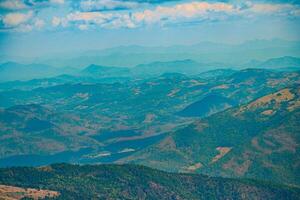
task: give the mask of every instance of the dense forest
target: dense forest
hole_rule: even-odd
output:
[[[300,189],[296,188],[272,184],[249,180],[239,180],[220,178],[215,178],[202,175],[181,174],[169,173],[142,166],[132,165],[87,165],[53,164],[53,165],[35,168],[29,167],[1,168],[0,173],[0,184],[7,185],[14,185],[19,187],[45,189],[59,192],[60,194],[57,199],[121,199],[173,199],[171,200],[188,199],[267,199],[272,199],[276,200],[283,199],[299,199]]]

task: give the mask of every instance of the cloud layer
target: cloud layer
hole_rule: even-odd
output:
[[[292,1],[276,1],[275,3],[271,1],[238,1],[224,1],[220,2],[216,1],[177,1],[155,0],[141,1],[143,0],[84,0],[80,1],[60,0],[5,0],[0,3],[1,25],[1,30],[20,31],[25,31],[74,28],[79,30],[98,29],[111,29],[128,28],[130,29],[151,26],[169,26],[197,22],[212,22],[245,18],[273,17],[286,18],[300,18],[300,8],[298,4]],[[63,14],[57,15],[52,8],[61,9]]]

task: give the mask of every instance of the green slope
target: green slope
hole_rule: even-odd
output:
[[[25,188],[29,187],[34,188],[48,189],[60,192],[58,199],[171,199],[243,199],[299,199],[300,190],[295,188],[247,180],[238,180],[219,178],[212,178],[202,175],[180,174],[176,174],[164,172],[141,166],[127,165],[87,165],[83,166],[63,164],[56,164],[51,166],[36,168],[12,168],[0,169],[0,184],[17,186]]]
[[[266,96],[260,98],[246,105],[224,111],[211,116],[205,119],[197,121],[190,125],[177,131],[168,134],[165,139],[135,154],[122,162],[132,162],[170,171],[185,171],[205,173],[230,177],[242,177],[255,178],[284,183],[300,185],[299,163],[300,125],[299,127],[300,107],[299,101],[300,97],[299,84],[293,87],[284,89]]]

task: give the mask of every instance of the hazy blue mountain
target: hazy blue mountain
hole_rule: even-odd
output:
[[[290,68],[294,68],[299,70],[300,68],[300,58],[295,57],[285,56],[286,57],[274,58],[270,59],[264,62],[260,65],[259,66],[263,68],[270,69],[281,69]]]
[[[216,70],[211,70],[203,72],[197,75],[200,77],[206,79],[212,78],[225,77],[231,75],[236,72],[236,70],[230,69],[214,69]]]
[[[129,69],[122,67],[118,67],[104,66],[96,65],[92,64],[82,70],[79,74],[80,75],[96,77],[117,77],[128,76],[129,74]]]
[[[166,62],[155,62],[147,64],[142,64],[135,67],[131,69],[132,73],[135,75],[153,75],[151,76],[157,75],[155,76],[160,75],[166,73],[180,73],[189,75],[193,74],[197,74],[201,72],[209,70],[209,66],[204,64],[201,64],[192,60],[188,59],[186,60],[181,60]]]
[[[36,78],[40,78],[51,77],[63,74],[69,73],[74,73],[75,70],[71,68],[55,68],[48,65],[40,64],[31,64],[25,65],[13,62],[8,62],[1,65],[0,66],[0,78],[1,82],[5,81],[22,80],[28,80]]]
[[[279,70],[299,70],[300,68],[300,59],[299,57],[285,56],[284,57],[280,57],[268,59],[269,60],[263,61],[253,60],[243,65],[243,67],[258,68],[270,69]]]
[[[55,55],[46,59],[41,58],[35,61],[53,66],[60,66],[85,67],[93,63],[98,65],[111,66],[121,66],[132,67],[141,64],[150,63],[159,61],[164,62],[179,60],[191,59],[203,63],[224,63],[223,66],[225,67],[241,65],[254,59],[257,60],[265,60],[276,57],[290,56],[299,57],[300,53],[300,43],[297,41],[286,41],[276,39],[278,40],[255,40],[236,45],[208,42],[204,42],[194,45],[179,45],[155,47],[134,46],[123,46],[101,50],[93,50],[84,52],[72,53],[64,55]]]

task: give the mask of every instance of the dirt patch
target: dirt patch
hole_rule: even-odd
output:
[[[224,84],[220,85],[219,85],[212,88],[212,90],[219,89],[227,89],[230,87],[228,85]]]
[[[272,150],[265,148],[261,147],[259,144],[258,138],[256,137],[252,139],[251,142],[252,147],[257,150],[263,153],[264,154],[271,154],[272,152]]]
[[[55,191],[46,190],[42,190],[30,188],[25,188],[10,186],[4,185],[0,185],[0,199],[9,200],[18,200],[24,198],[24,197],[33,198],[34,200],[43,199],[47,197],[49,197],[51,198],[59,196],[59,193]]]
[[[168,94],[166,95],[169,97],[173,97],[181,90],[179,89],[174,89]]]
[[[300,107],[300,100],[298,100],[293,102],[288,106],[287,110],[288,108],[288,111],[292,112],[293,111]]]
[[[52,167],[50,166],[41,166],[43,167],[38,167],[38,170],[46,172],[50,172],[53,171]]]
[[[193,79],[193,80],[190,81],[190,83],[189,87],[193,87],[198,86],[205,85],[208,83],[200,82],[198,81]]]
[[[155,120],[156,115],[154,114],[147,114],[145,117],[144,121],[142,122],[145,123],[149,123],[153,122],[154,118]]]
[[[163,141],[158,144],[158,148],[165,150],[171,150],[176,149],[176,145],[174,140],[169,136],[170,137],[166,137]]]
[[[269,116],[275,113],[274,112],[273,110],[272,110],[266,110],[264,111],[260,114]]]
[[[192,172],[202,167],[203,165],[199,162],[197,163],[196,163],[193,165],[187,167],[186,170],[190,172]]]
[[[270,94],[260,98],[245,106],[243,106],[238,110],[234,114],[234,116],[238,116],[239,114],[244,112],[248,110],[252,110],[270,105],[273,101],[275,104],[274,109],[278,108],[281,104],[283,102],[287,102],[295,98],[295,94],[294,94],[289,90],[291,89],[284,89],[274,93]],[[263,111],[266,112],[261,114],[267,114],[267,115],[271,113],[271,111]],[[272,114],[276,111],[274,110],[273,110]],[[289,108],[292,109],[294,108]]]
[[[214,157],[211,162],[212,163],[216,162],[227,154],[232,148],[230,147],[217,147],[216,150],[219,151],[219,154]]]
[[[273,137],[280,145],[280,147],[275,151],[278,152],[282,152],[286,151],[294,153],[298,152],[297,151],[297,149],[299,145],[293,137],[287,133],[284,133],[280,132],[278,133],[273,133]],[[279,129],[278,131],[280,131]]]
[[[272,101],[276,101],[274,102],[279,103],[291,100],[296,96],[292,93],[291,93],[289,89],[284,89],[275,93],[262,97],[251,103],[246,107],[249,108],[256,108],[262,106],[263,106],[270,103]]]
[[[234,173],[239,176],[243,176],[248,170],[251,164],[251,161],[249,160],[245,160],[243,163],[239,164],[238,163],[233,160],[235,159],[231,159],[231,160],[223,165],[223,169],[232,170],[233,170]]]

